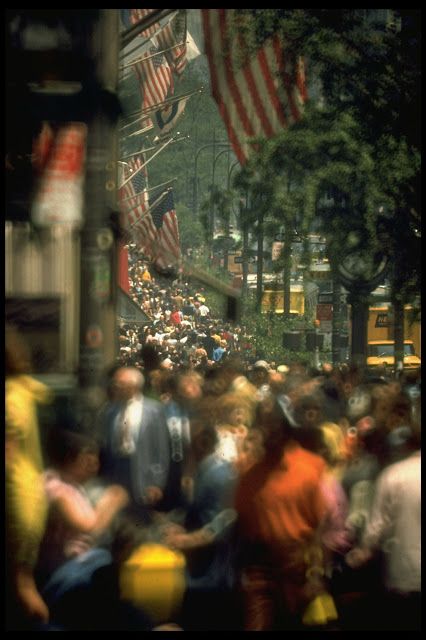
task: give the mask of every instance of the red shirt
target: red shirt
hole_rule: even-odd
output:
[[[170,319],[170,320],[173,324],[177,325],[181,324],[182,318],[181,312],[179,311],[175,311],[171,314]]]
[[[321,457],[304,449],[295,442],[290,442],[285,449],[280,462],[271,468],[269,461],[265,460],[254,466],[241,478],[236,494],[236,509],[239,515],[243,535],[251,542],[279,546],[301,541],[310,541],[314,536],[316,531],[326,514],[326,504],[321,488],[320,480],[325,468],[325,463]]]

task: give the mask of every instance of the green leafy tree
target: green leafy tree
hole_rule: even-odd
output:
[[[415,301],[420,287],[420,216],[419,193],[420,158],[418,127],[419,120],[420,48],[419,13],[415,10],[319,10],[244,10],[243,14],[252,16],[256,20],[246,23],[254,48],[271,32],[279,31],[287,47],[286,56],[305,55],[308,60],[308,75],[316,80],[310,87],[312,99],[301,121],[260,146],[259,155],[251,160],[265,178],[276,175],[291,182],[291,190],[281,189],[281,215],[290,220],[295,205],[302,216],[302,228],[307,231],[313,224],[328,236],[329,252],[337,263],[349,252],[362,247],[374,262],[385,254],[394,267],[389,272],[394,306]],[[397,340],[402,344],[400,332]]]
[[[181,250],[183,255],[195,254],[205,249],[205,239],[203,226],[200,220],[194,218],[193,211],[183,204],[179,203],[177,206],[176,211],[178,219]]]

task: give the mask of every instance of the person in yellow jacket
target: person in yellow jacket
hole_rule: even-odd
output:
[[[143,281],[151,281],[152,279],[151,275],[147,267],[148,266],[144,266],[142,276],[141,276]]]
[[[6,330],[5,351],[6,368],[5,393],[5,488],[7,595],[7,611],[9,630],[20,628],[27,629],[38,623],[47,623],[49,616],[48,608],[39,593],[34,578],[33,572],[38,555],[39,547],[44,531],[47,512],[47,505],[42,480],[43,462],[37,415],[37,404],[50,402],[53,396],[47,387],[27,374],[30,368],[28,350],[21,336],[13,327],[7,326]]]

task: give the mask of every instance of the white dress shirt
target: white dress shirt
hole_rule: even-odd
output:
[[[143,405],[143,395],[138,395],[129,400],[117,417],[116,424],[117,444],[118,450],[121,455],[129,455],[135,452],[137,438],[142,417]]]

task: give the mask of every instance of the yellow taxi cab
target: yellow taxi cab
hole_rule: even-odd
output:
[[[394,356],[394,340],[372,340],[368,342],[367,367],[371,368],[380,367],[385,367],[394,368],[395,361]],[[418,369],[421,365],[421,360],[415,352],[413,340],[404,340],[404,369]]]

